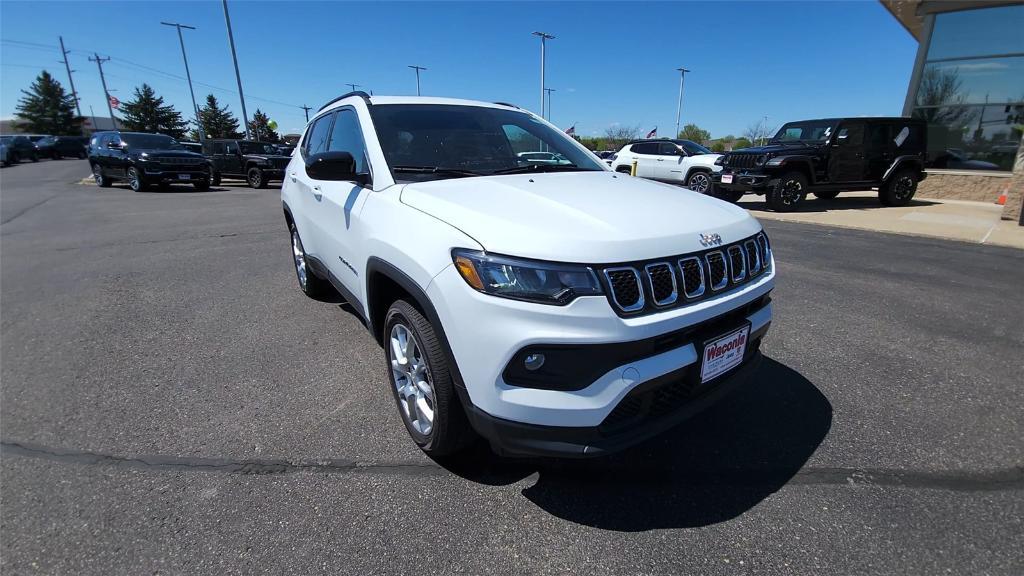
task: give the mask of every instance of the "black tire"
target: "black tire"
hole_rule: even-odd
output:
[[[79,151],[77,154],[77,158],[79,159],[83,159],[87,158],[87,155],[85,151],[83,150],[84,151]]]
[[[221,177],[220,173],[214,172],[211,177],[211,182],[210,180],[211,185],[215,186],[219,186],[221,183]]]
[[[785,174],[780,178],[771,183],[766,195],[767,204],[773,210],[779,212],[791,212],[796,210],[806,197],[808,182],[806,177],[802,172],[793,171]]]
[[[52,154],[52,159],[55,160],[60,160],[63,158],[62,157],[61,153],[57,151],[53,151]]]
[[[267,182],[262,170],[258,167],[250,167],[247,172],[247,181],[250,187],[257,189],[266,188]]]
[[[39,158],[37,153],[33,152],[30,157],[31,161],[34,163],[35,163],[39,162]]]
[[[111,180],[102,173],[101,167],[97,164],[92,164],[93,175],[94,179],[98,187],[105,188],[109,188],[112,184]]]
[[[436,457],[451,455],[468,446],[476,437],[459,402],[447,359],[433,325],[407,300],[397,300],[390,307],[385,317],[384,340],[386,367],[389,376],[388,380],[402,421],[413,440],[426,454]],[[422,400],[431,408],[433,418],[427,433],[421,432],[408,414],[416,409],[408,409],[409,402],[400,395],[395,371],[392,367],[395,351],[390,341],[397,325],[401,326],[413,334],[419,353],[417,360],[425,366],[423,373],[432,390],[432,396],[424,393]]]
[[[9,164],[16,164],[20,163],[20,157],[18,153],[16,152],[9,152],[8,161]]]
[[[710,195],[718,199],[732,203],[736,203],[745,195],[744,191],[727,190],[719,187],[713,187]]]
[[[293,256],[293,261],[299,286],[305,295],[316,300],[320,300],[333,292],[333,287],[325,280],[318,277],[308,265],[308,258],[306,254],[296,227],[294,223],[289,221],[289,230],[291,237],[291,244]]]
[[[131,166],[127,169],[126,178],[129,186],[133,191],[138,192],[148,191],[149,187],[141,173],[140,173],[136,167]]]
[[[210,188],[210,180],[201,180],[193,182],[194,189],[198,191],[208,191]]]
[[[905,206],[910,203],[916,193],[919,179],[919,171],[912,169],[907,168],[899,170],[888,179],[879,189],[879,200],[883,205],[892,207]]]
[[[711,175],[709,172],[701,171],[694,171],[687,177],[686,188],[704,194],[710,194],[713,189],[713,184],[711,180]]]
[[[616,172],[624,174],[630,175],[632,171],[630,166],[618,166],[620,167],[616,168]]]
[[[816,198],[824,200],[831,200],[835,198],[839,195],[839,191],[816,191],[812,193],[816,196]]]

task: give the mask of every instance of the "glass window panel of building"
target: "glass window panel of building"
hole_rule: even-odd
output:
[[[1024,4],[945,13],[936,15],[925,65],[918,88],[913,116],[929,121],[928,159],[930,168],[1011,171],[1024,126]]]

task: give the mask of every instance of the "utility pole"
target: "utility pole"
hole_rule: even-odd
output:
[[[346,85],[350,86],[352,92],[356,91],[356,88],[362,86],[357,84],[351,83],[347,83]]]
[[[246,139],[250,138],[249,126],[244,97],[236,53],[228,9],[227,0],[222,0],[223,8],[228,36],[230,48],[234,66],[240,99]]]
[[[308,125],[309,122],[309,112],[312,108],[306,105],[301,106],[305,113],[305,118]]]
[[[538,32],[536,31],[531,34],[540,37],[541,41],[541,66],[540,70],[541,74],[541,88],[540,92],[541,100],[541,116],[544,117],[545,101],[545,75],[546,53],[546,40],[556,38],[552,35],[544,32]]]
[[[62,36],[59,36],[61,51],[64,58],[62,62],[65,64],[69,80],[69,83],[76,106],[77,117],[82,117],[79,100],[73,81],[72,72],[67,56],[69,51],[65,49]]]
[[[407,67],[415,69],[416,79],[416,92],[417,96],[421,96],[420,85],[420,70],[427,70],[427,68],[421,66],[415,65],[411,65]]]
[[[766,136],[768,115],[764,115],[761,130],[760,128],[761,143],[762,147],[764,145]]]
[[[200,141],[204,141],[205,137],[203,127],[201,122],[192,84],[189,67],[183,40],[181,29],[183,28],[193,30],[197,29],[194,27],[177,23],[161,22],[162,25],[174,27],[177,29],[178,36],[185,67],[186,75],[189,86],[193,107],[194,114]]]
[[[683,96],[684,82],[685,73],[690,71],[684,68],[678,68],[675,70],[680,71],[680,80],[678,102],[677,106],[676,129],[675,134],[672,138],[679,138],[680,126],[681,108]]]
[[[110,100],[110,95],[105,82],[105,79],[102,67],[102,63],[111,59],[109,57],[101,58],[98,53],[94,53],[95,58],[90,57],[88,61],[95,61],[98,67],[105,98],[108,109],[113,126],[114,129],[118,129],[115,121]]]
[[[95,132],[98,130],[95,115],[91,103],[89,107],[92,119],[92,124],[93,132]]]
[[[547,114],[546,119],[551,120],[551,93],[557,89],[545,88],[547,104]]]

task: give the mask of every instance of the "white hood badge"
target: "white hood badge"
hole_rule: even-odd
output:
[[[722,244],[722,240],[721,236],[717,233],[703,234],[699,234],[701,246],[707,247],[718,246]]]

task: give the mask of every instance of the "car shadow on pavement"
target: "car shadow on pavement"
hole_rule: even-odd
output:
[[[629,531],[704,526],[730,520],[754,507],[793,478],[827,435],[832,423],[832,407],[826,397],[804,376],[767,356],[750,384],[723,398],[721,402],[666,433],[623,453],[591,460],[503,459],[493,455],[485,444],[474,448],[475,452],[454,462],[439,462],[450,471],[471,481],[496,486],[510,485],[536,474],[537,481],[521,492],[529,501],[558,518],[606,530]]]
[[[807,213],[839,211],[844,210],[858,210],[887,209],[887,207],[881,204],[877,197],[847,196],[841,194],[833,199],[819,199],[810,194],[805,201],[799,204],[795,211],[797,213],[803,212]],[[745,200],[738,205],[749,210],[768,211],[769,209],[765,201],[761,197],[756,201]],[[912,199],[906,207],[919,207],[935,205],[940,203],[928,200]]]

